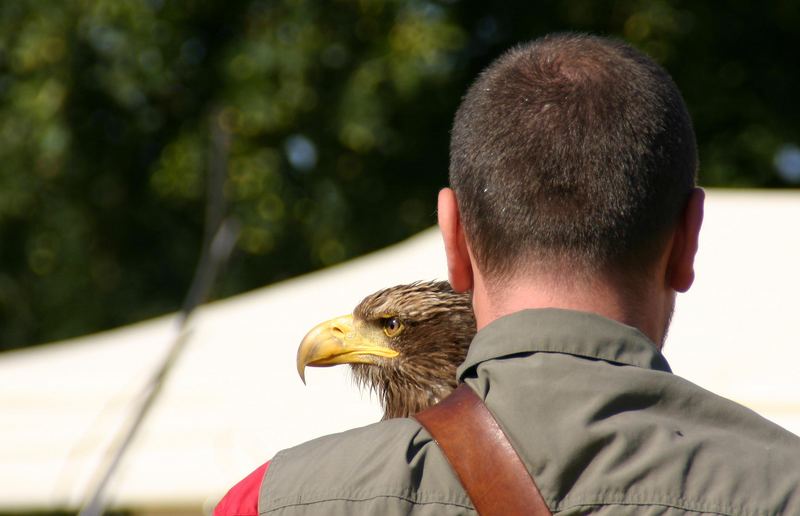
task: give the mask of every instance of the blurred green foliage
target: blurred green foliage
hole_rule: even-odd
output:
[[[0,350],[106,329],[178,308],[189,283],[203,235],[204,191],[212,124],[230,134],[225,199],[243,226],[237,251],[220,284],[219,295],[230,295],[346,259],[399,240],[434,223],[434,192],[446,183],[449,123],[462,93],[479,70],[510,45],[554,31],[573,30],[620,36],[654,56],[674,75],[693,113],[701,149],[701,182],[706,185],[790,187],[774,166],[778,152],[795,149],[800,141],[797,52],[800,3],[778,0],[763,3],[647,0],[577,0],[503,3],[364,0],[213,1],[209,0],[33,0],[0,2]]]

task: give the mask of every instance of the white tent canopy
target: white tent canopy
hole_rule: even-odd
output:
[[[357,391],[349,380],[347,367],[307,370],[308,387],[301,383],[294,366],[296,347],[307,330],[321,320],[350,311],[363,296],[382,287],[409,281],[445,277],[444,258],[437,232],[430,230],[397,245],[350,262],[203,307],[195,316],[192,339],[109,488],[113,506],[149,511],[208,511],[229,486],[283,448],[322,435],[373,422],[382,414],[375,401]],[[692,290],[680,298],[665,351],[675,373],[742,403],[800,435],[800,340],[796,327],[800,283],[800,192],[709,192],[705,226],[697,262],[697,280]],[[78,507],[112,438],[130,415],[131,404],[176,335],[174,318],[165,317],[108,332],[0,355],[0,511]]]

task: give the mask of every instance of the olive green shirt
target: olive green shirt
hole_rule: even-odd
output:
[[[478,333],[458,374],[483,398],[535,479],[553,514],[722,515],[800,515],[800,438],[747,409],[672,374],[668,364],[650,340],[638,330],[592,314],[552,309],[522,311],[497,320]],[[441,515],[476,514],[471,503],[431,436],[413,419],[395,419],[321,438],[279,453],[272,461],[260,489],[259,514],[282,515],[405,515]]]

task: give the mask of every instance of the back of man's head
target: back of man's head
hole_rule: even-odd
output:
[[[450,176],[469,244],[484,274],[495,279],[508,278],[530,264],[544,268],[561,267],[584,273],[645,269],[657,256],[680,214],[695,183],[697,165],[696,144],[690,118],[679,91],[667,73],[652,60],[624,43],[598,37],[568,34],[551,36],[511,49],[485,70],[471,87],[457,112],[452,134]]]

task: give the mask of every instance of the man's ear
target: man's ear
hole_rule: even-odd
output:
[[[438,221],[444,244],[447,261],[449,281],[456,292],[465,292],[471,290],[473,286],[473,270],[460,217],[457,201],[454,191],[449,188],[444,188],[439,192],[438,201]]]
[[[678,292],[686,292],[691,286],[695,278],[694,263],[699,243],[699,234],[703,219],[705,192],[699,188],[694,188],[690,195],[688,202],[680,219],[673,238],[666,278],[668,286]]]

